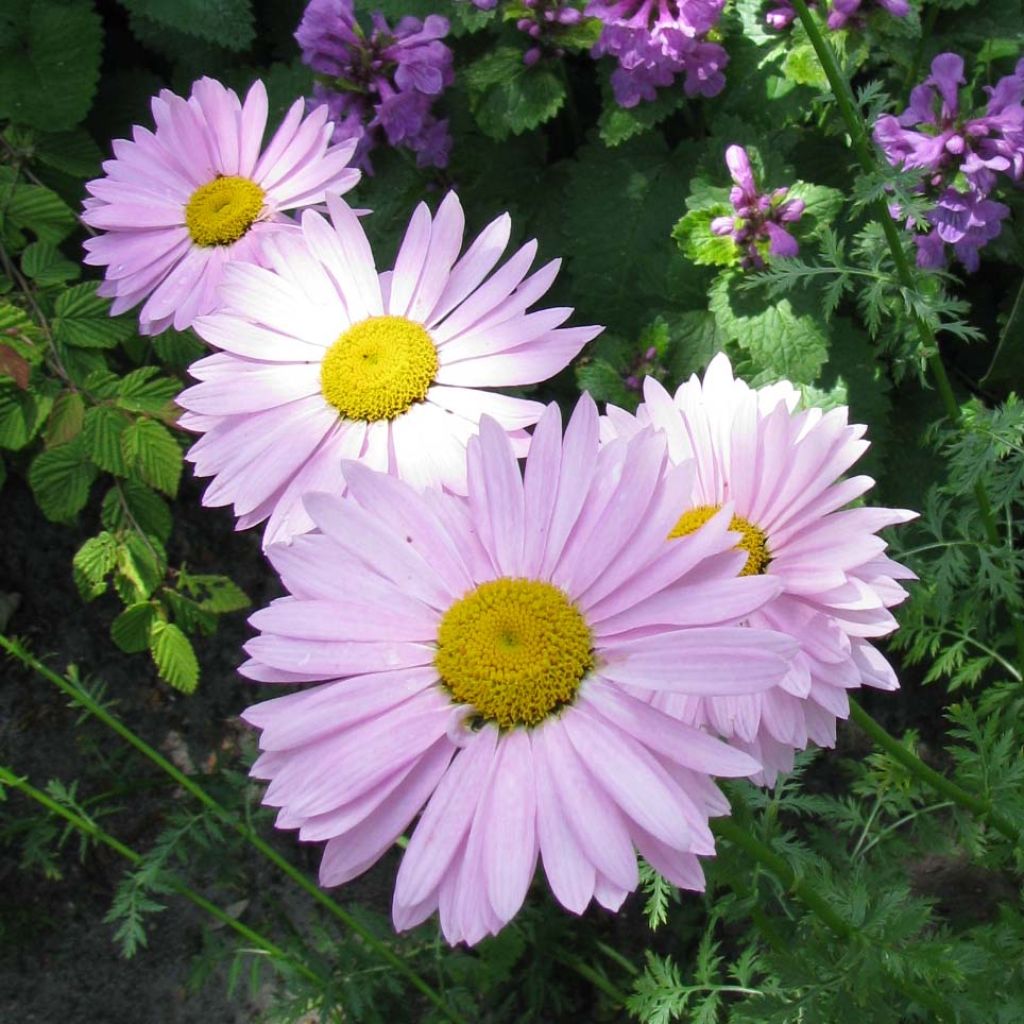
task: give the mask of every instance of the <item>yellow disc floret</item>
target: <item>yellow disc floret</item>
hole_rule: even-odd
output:
[[[771,561],[766,533],[759,527],[742,517],[733,516],[729,525],[730,530],[741,533],[741,538],[736,547],[747,552],[747,561],[739,574],[744,576],[763,574]],[[682,515],[669,535],[669,539],[679,538],[695,532],[715,515],[721,506],[703,505],[689,510]]]
[[[504,729],[534,725],[573,700],[583,678],[593,668],[592,635],[582,615],[561,590],[547,582],[525,579],[502,578],[482,584],[451,606],[441,621],[435,665],[445,687],[457,702],[471,705],[480,716]]]
[[[405,413],[417,402],[424,400],[438,370],[437,352],[430,335],[422,325],[399,316],[378,316],[359,322],[344,332],[328,351],[321,366],[321,388],[325,399],[345,417],[353,420],[372,421],[393,419]]]
[[[231,244],[246,234],[263,209],[265,194],[262,188],[251,180],[236,176],[221,176],[199,187],[191,196],[185,208],[185,222],[194,244],[205,247]]]

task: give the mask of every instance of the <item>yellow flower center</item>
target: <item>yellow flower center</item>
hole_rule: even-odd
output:
[[[185,221],[191,238],[197,245],[205,247],[231,244],[246,234],[263,209],[265,194],[262,188],[251,180],[236,176],[221,176],[198,188],[191,196],[185,208]]]
[[[762,529],[742,517],[733,516],[728,528],[741,534],[741,538],[736,547],[747,552],[747,561],[739,574],[742,576],[763,574],[772,560],[768,548],[768,537]],[[715,515],[721,506],[703,505],[689,510],[682,515],[669,535],[669,539],[679,538],[695,532]]]
[[[435,664],[443,684],[457,702],[471,705],[482,717],[505,729],[534,725],[573,700],[583,678],[593,668],[592,635],[582,615],[559,588],[543,581],[504,578],[484,583],[452,605],[441,620]]]
[[[348,419],[368,421],[389,420],[404,414],[417,402],[424,400],[438,370],[437,352],[430,335],[422,325],[398,316],[370,317],[343,332],[328,351],[321,366],[321,385],[324,398]]]

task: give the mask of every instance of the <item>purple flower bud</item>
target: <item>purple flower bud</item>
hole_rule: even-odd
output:
[[[657,357],[657,348],[654,346],[650,346],[646,351],[644,357],[645,361],[650,362]]]
[[[734,218],[730,216],[722,216],[714,218],[711,222],[710,227],[711,232],[717,236],[723,236],[732,234],[734,229]]]
[[[538,47],[532,47],[523,54],[523,63],[528,66],[533,66],[541,59],[542,53],[541,49]]]

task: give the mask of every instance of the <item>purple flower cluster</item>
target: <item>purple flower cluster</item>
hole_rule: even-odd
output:
[[[528,65],[533,65],[545,54],[556,57],[562,57],[565,51],[560,44],[560,36],[568,29],[580,24],[584,17],[582,10],[572,4],[571,0],[522,0],[522,4],[528,10],[528,15],[517,20],[516,25],[518,29],[528,35],[534,44],[524,53],[524,62]]]
[[[759,193],[748,155],[742,146],[732,145],[727,148],[725,159],[735,185],[729,193],[735,216],[716,217],[710,224],[712,233],[719,236],[730,236],[742,251],[741,266],[745,269],[760,269],[764,267],[762,248],[767,243],[769,254],[784,257],[795,257],[798,251],[798,242],[783,225],[799,221],[804,211],[805,205],[802,199],[787,199],[788,188],[778,188],[769,193]]]
[[[367,34],[356,21],[352,0],[310,0],[295,35],[306,63],[325,79],[315,85],[310,107],[326,104],[336,125],[333,142],[339,142],[356,137],[359,141],[353,162],[370,171],[369,152],[382,139],[392,146],[404,146],[416,154],[418,166],[446,167],[452,142],[447,121],[435,117],[431,109],[435,100],[454,79],[451,50],[441,41],[450,30],[447,18],[430,14],[424,21],[411,17],[402,18],[393,29],[379,12],[372,15],[372,30]]]
[[[963,59],[954,53],[942,53],[932,63],[930,77],[912,91],[909,106],[898,118],[887,114],[876,122],[873,135],[891,165],[922,172],[921,192],[935,198],[935,207],[927,213],[927,232],[914,237],[920,267],[940,267],[946,264],[946,244],[952,245],[955,257],[970,271],[978,269],[980,249],[999,234],[1009,207],[988,198],[1001,174],[1018,183],[1024,175],[1024,60],[1018,63],[1014,72],[986,90],[990,97],[985,114],[971,118],[961,115],[959,87],[965,83]]]
[[[585,13],[601,20],[603,24],[601,35],[592,52],[595,57],[609,55],[616,58],[619,65],[611,79],[616,101],[624,108],[636,106],[641,100],[650,101],[655,98],[657,88],[672,85],[677,75],[685,75],[684,88],[687,95],[715,96],[725,85],[724,72],[729,57],[723,47],[706,39],[721,17],[726,0],[592,0]]]
[[[845,28],[849,22],[856,27],[862,26],[872,7],[879,8],[896,17],[904,17],[909,13],[910,7],[908,0],[867,0],[866,5],[864,0],[832,0],[831,7],[827,21],[828,28],[833,31]],[[773,7],[766,13],[766,22],[770,27],[778,30],[785,29],[796,19],[797,15],[790,0],[772,0]],[[812,8],[818,5],[812,2],[807,5]],[[870,9],[862,10],[865,6]]]

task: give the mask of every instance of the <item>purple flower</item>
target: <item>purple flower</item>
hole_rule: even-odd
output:
[[[655,99],[657,88],[672,85],[678,75],[684,75],[684,90],[688,96],[715,96],[725,85],[724,70],[730,58],[721,46],[707,41],[706,36],[718,23],[726,0],[592,0],[585,13],[603,21],[602,33],[592,52],[593,56],[611,55],[619,64],[611,79],[616,101],[624,108]]]
[[[524,63],[531,66],[545,56],[562,57],[565,51],[561,44],[562,38],[566,31],[580,24],[584,17],[583,11],[570,0],[521,0],[528,14],[516,22],[517,29],[526,34],[534,43],[524,54]]]
[[[372,30],[366,34],[355,19],[352,0],[310,0],[295,35],[305,62],[319,74],[309,106],[327,105],[336,124],[334,140],[359,139],[355,161],[369,171],[369,151],[382,141],[414,151],[420,166],[446,166],[450,147],[447,120],[438,120],[431,111],[433,102],[453,80],[452,53],[442,41],[450,28],[446,18],[431,14],[424,20],[406,16],[392,29],[381,12],[372,15]]]
[[[980,248],[996,237],[1009,210],[1002,204],[988,199],[1001,173],[1017,183],[1024,175],[1024,61],[1019,62],[1014,72],[988,89],[989,99],[984,116],[967,117],[961,112],[960,87],[965,83],[963,59],[954,53],[942,53],[932,61],[930,77],[912,90],[908,108],[897,118],[888,114],[877,121],[873,135],[890,164],[908,170],[921,170],[920,194],[935,195],[935,207],[925,216],[930,226],[927,234],[915,236],[919,265],[927,268],[945,265],[945,245],[952,245],[954,255],[971,272],[978,266]],[[907,222],[908,227],[923,226]]]
[[[866,20],[866,13],[860,9],[865,5],[865,0],[833,0],[827,22],[828,28],[833,31],[846,27],[849,22],[855,27],[862,27]],[[765,20],[769,27],[779,30],[785,29],[798,17],[790,0],[772,0],[772,8],[766,12]],[[868,6],[876,6],[896,17],[905,17],[909,12],[910,8],[908,0],[866,0]],[[809,8],[817,8],[817,4],[810,1]]]
[[[806,206],[801,199],[787,199],[788,188],[779,188],[765,194],[759,193],[747,152],[740,146],[731,144],[726,151],[725,157],[734,185],[729,194],[735,216],[716,217],[709,226],[714,235],[730,236],[742,251],[741,266],[746,269],[760,269],[764,267],[763,250],[780,257],[795,257],[798,252],[798,241],[781,225],[799,221]]]
[[[865,19],[865,14],[860,10],[865,0],[832,0],[832,8],[829,14],[827,22],[829,29],[836,30],[843,28],[851,21],[858,25],[862,24]],[[874,4],[896,17],[904,17],[909,13],[910,7],[907,0],[874,0]],[[868,0],[869,5],[873,0]]]

